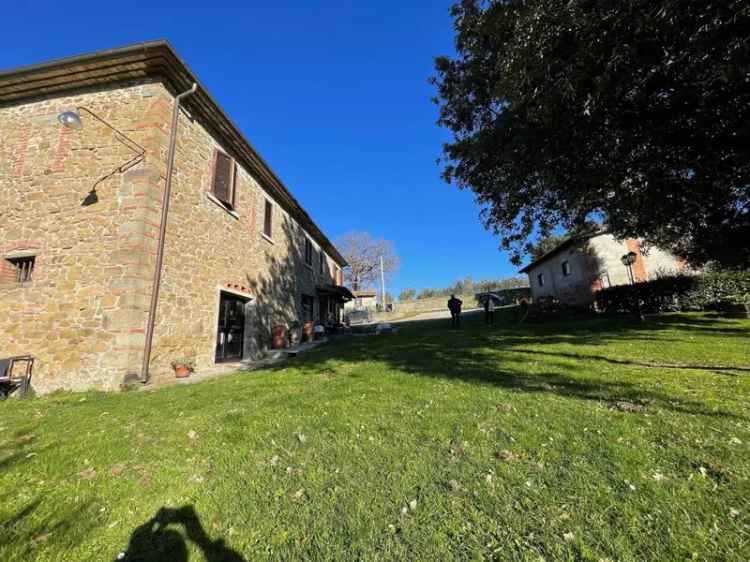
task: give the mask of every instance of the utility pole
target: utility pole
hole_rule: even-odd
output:
[[[383,258],[381,254],[380,259],[380,263],[381,283],[382,299],[383,309],[385,312],[387,307],[386,298],[386,292],[384,276],[384,271]]]

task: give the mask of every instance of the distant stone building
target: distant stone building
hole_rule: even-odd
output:
[[[648,280],[660,273],[674,273],[686,270],[687,264],[670,253],[652,246],[647,251],[643,249],[639,240],[630,238],[619,242],[610,233],[600,232],[584,236],[574,237],[564,242],[520,270],[528,275],[533,299],[550,296],[559,299],[561,303],[573,305],[590,305],[594,300],[594,292],[602,288],[631,283],[628,268],[622,261],[622,257],[630,252],[635,254],[632,272],[635,282]]]
[[[152,42],[1,72],[0,76],[0,357],[30,353],[37,359],[32,384],[40,393],[59,389],[117,389],[125,376],[140,375],[158,237],[172,108],[176,94],[188,90],[197,79],[166,42]],[[256,356],[270,343],[273,326],[311,320],[338,319],[348,292],[343,287],[343,257],[202,86],[185,100],[179,121],[160,298],[156,312],[151,369],[156,382],[171,374],[170,361],[181,356],[193,357],[198,371]],[[66,127],[59,118],[63,112],[80,117],[81,128]]]
[[[377,307],[377,292],[374,290],[361,290],[352,292],[354,298],[346,303],[344,307],[346,311],[353,310],[369,310],[374,311]]]

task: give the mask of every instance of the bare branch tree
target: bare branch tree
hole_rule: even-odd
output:
[[[347,268],[347,274],[353,290],[360,290],[366,287],[375,285],[379,279],[380,271],[380,259],[382,255],[386,279],[390,279],[397,269],[400,261],[391,242],[384,239],[374,239],[368,232],[354,232],[345,234],[337,240],[336,245],[349,264]]]

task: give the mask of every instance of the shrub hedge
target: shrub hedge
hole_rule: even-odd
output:
[[[718,308],[721,302],[735,299],[750,294],[750,271],[713,271],[698,275],[684,275],[666,276],[635,284],[609,287],[596,292],[596,305],[599,310],[609,312],[623,312],[634,311],[639,300],[642,311],[648,313],[667,311],[696,309],[707,310]]]

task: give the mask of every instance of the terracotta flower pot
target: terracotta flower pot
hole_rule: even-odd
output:
[[[189,366],[179,364],[174,366],[175,374],[177,378],[185,378],[189,377],[191,370]]]
[[[303,328],[304,340],[308,342],[313,341],[314,337],[314,322],[310,321],[304,322]]]
[[[272,345],[273,349],[281,349],[286,347],[287,340],[286,333],[286,327],[282,325],[278,325],[273,327],[273,338]]]

